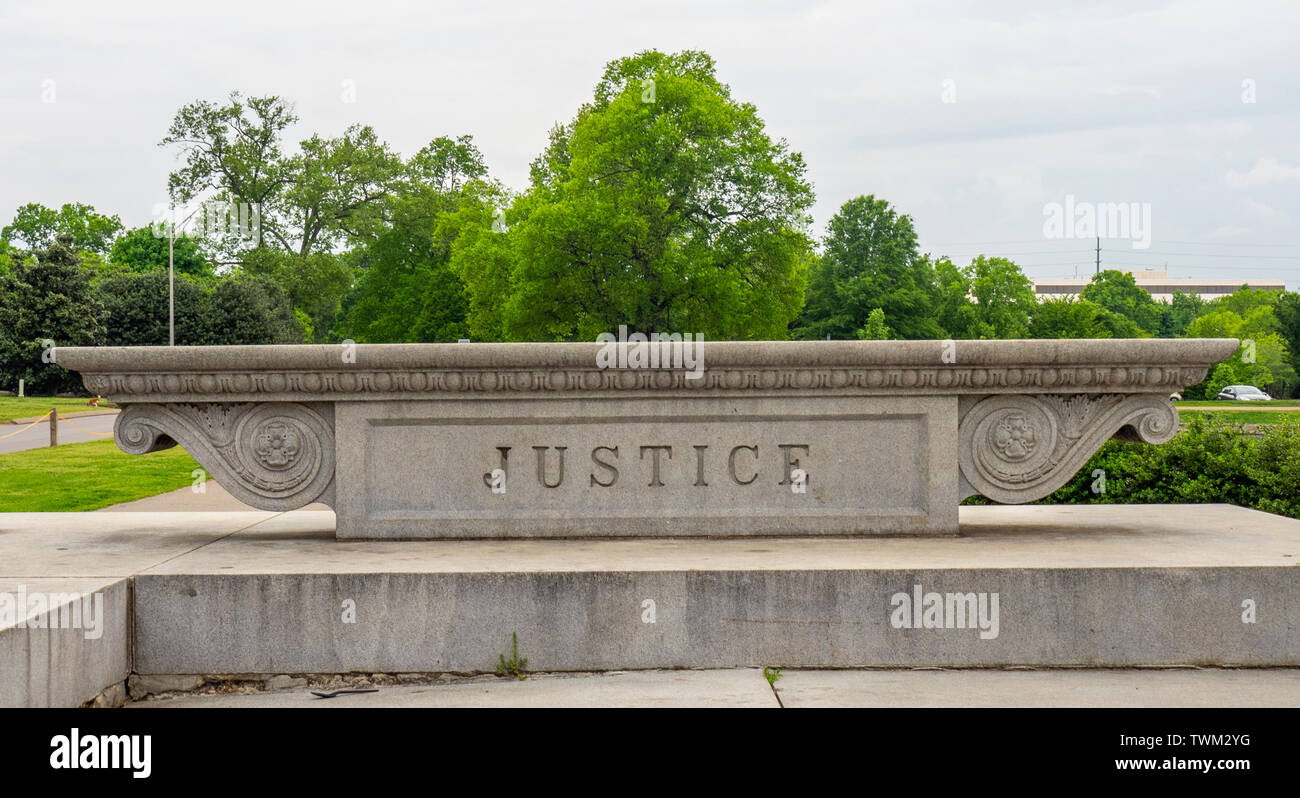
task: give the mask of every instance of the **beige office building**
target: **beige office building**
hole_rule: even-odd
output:
[[[1147,290],[1155,300],[1170,302],[1175,291],[1187,294],[1196,294],[1208,301],[1232,294],[1244,285],[1256,290],[1285,290],[1285,282],[1281,280],[1205,279],[1197,278],[1168,278],[1165,270],[1144,270],[1132,273],[1138,286]],[[1063,278],[1059,279],[1033,279],[1036,293],[1039,299],[1063,296],[1078,296],[1089,283],[1091,278]]]

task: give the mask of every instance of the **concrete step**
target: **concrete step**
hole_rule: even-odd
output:
[[[1197,507],[964,507],[961,537],[892,539],[614,540],[340,542],[333,539],[329,513],[296,512],[282,515],[135,575],[136,672],[144,674],[232,673],[489,672],[511,652],[513,634],[531,670],[560,671],[781,666],[786,668],[963,667],[1300,666],[1300,521],[1215,504]]]
[[[67,706],[94,699],[121,700],[129,676],[492,673],[503,658],[527,659],[526,670],[554,672],[780,667],[784,669],[1241,666],[1300,667],[1300,521],[1229,506],[1111,506],[962,507],[960,536],[935,538],[812,538],[339,542],[330,512],[153,512],[0,514],[0,705]],[[103,594],[103,609],[96,628],[58,628],[54,617],[81,595]]]

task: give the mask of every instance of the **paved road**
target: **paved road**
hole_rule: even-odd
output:
[[[85,416],[69,419],[61,419],[58,432],[60,444],[109,439],[117,414],[106,415]],[[49,425],[46,420],[26,430],[0,441],[0,453],[6,453],[49,446]],[[0,435],[5,435],[22,428],[18,425],[0,424]],[[75,428],[72,424],[94,433],[102,433],[98,435],[87,433]]]

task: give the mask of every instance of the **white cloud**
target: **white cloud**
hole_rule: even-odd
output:
[[[1226,175],[1226,181],[1229,187],[1236,189],[1258,186],[1289,180],[1300,180],[1300,166],[1291,166],[1272,157],[1264,157],[1259,159],[1254,167],[1248,172],[1244,173],[1229,169]]]

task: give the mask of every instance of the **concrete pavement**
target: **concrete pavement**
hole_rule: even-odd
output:
[[[116,411],[101,411],[96,414],[71,417],[71,423],[66,423],[61,416],[58,430],[60,445],[87,441],[111,439],[117,415]],[[28,429],[0,441],[0,454],[49,446],[49,421],[43,421]],[[0,435],[5,435],[17,429],[19,425],[0,424]]]
[[[242,707],[305,708],[714,707],[843,707],[866,708],[973,707],[1300,707],[1300,669],[1154,669],[962,670],[912,669],[783,671],[772,689],[759,668],[706,670],[662,670],[573,674],[531,674],[524,680],[491,676],[438,679],[412,684],[362,678],[317,680],[291,689],[260,691],[241,686],[208,684],[188,694],[166,694],[130,703],[135,708],[237,708]],[[310,692],[349,688],[378,689],[374,693],[346,694],[325,700]]]
[[[34,607],[19,599],[23,616],[0,625],[0,705],[66,705],[94,698],[93,686],[121,691],[128,676],[185,680],[194,674],[242,674],[244,679],[329,674],[490,674],[516,634],[529,670],[554,673],[626,671],[642,674],[634,693],[650,699],[677,691],[706,706],[714,694],[748,700],[707,680],[660,690],[648,673],[749,672],[765,688],[758,666],[784,667],[782,701],[848,703],[1049,701],[1054,692],[1070,700],[1281,704],[1294,700],[1298,645],[1300,521],[1224,505],[1174,506],[963,507],[961,536],[936,538],[822,538],[341,542],[333,539],[333,513],[326,511],[0,513],[0,594],[62,596]],[[71,593],[104,592],[103,620],[93,635],[51,624]],[[1181,684],[1157,669],[1114,675],[1134,666],[1244,666],[1253,670],[1222,671],[1222,684]],[[566,705],[577,683],[552,684],[540,677],[507,700]],[[947,597],[922,624],[896,606],[918,593]],[[888,680],[917,667],[943,667],[955,676],[894,684]],[[468,687],[469,697],[449,693],[411,700],[497,701]],[[997,676],[1004,667],[1037,668],[1048,677]],[[1075,684],[1079,671],[1051,669],[1091,667],[1098,679]],[[618,705],[629,694],[615,690],[599,700]]]

